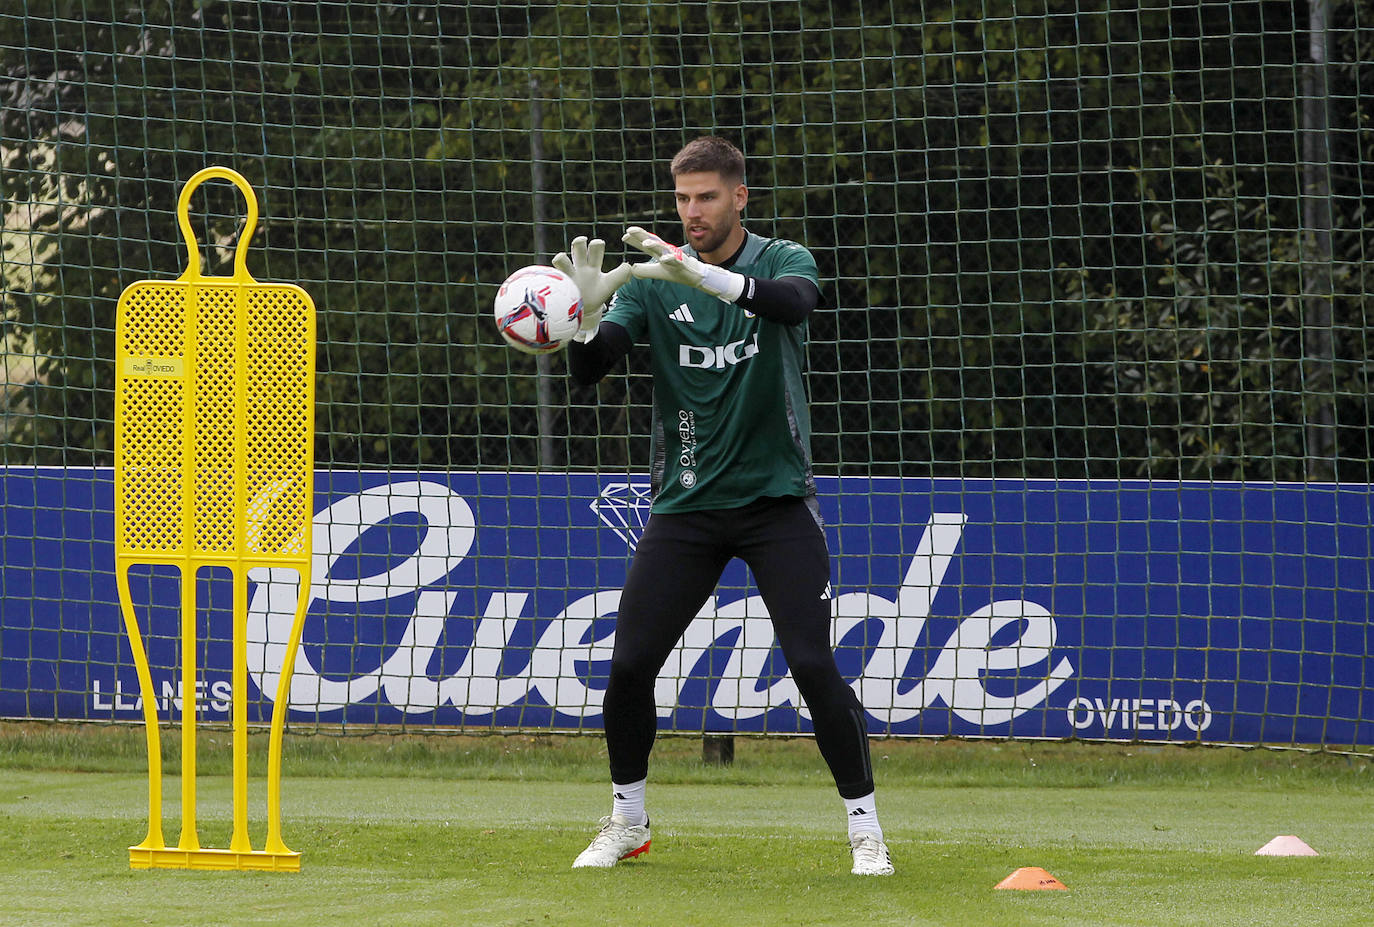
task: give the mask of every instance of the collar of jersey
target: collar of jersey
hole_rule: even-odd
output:
[[[725,270],[729,270],[737,264],[743,264],[747,266],[755,262],[765,243],[764,239],[745,230],[746,236],[739,248],[730,258],[718,266]],[[695,250],[689,246],[684,249],[693,255],[699,257]]]

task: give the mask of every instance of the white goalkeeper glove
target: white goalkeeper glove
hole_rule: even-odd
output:
[[[552,259],[553,266],[569,276],[578,288],[583,304],[583,317],[579,332],[573,337],[580,342],[588,342],[594,337],[608,301],[618,288],[627,283],[631,275],[630,265],[625,261],[607,273],[602,272],[605,244],[601,239],[589,239],[579,235],[570,245],[571,258],[568,253],[560,253]]]
[[[728,303],[734,303],[744,291],[746,279],[743,275],[706,263],[687,253],[682,249],[639,227],[635,226],[628,229],[621,240],[649,255],[655,260],[631,265],[632,274],[640,278],[649,278],[684,284],[699,289]]]

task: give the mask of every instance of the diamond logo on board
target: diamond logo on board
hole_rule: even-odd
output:
[[[631,552],[635,549],[648,517],[652,500],[652,489],[650,484],[642,482],[619,482],[607,484],[589,505],[605,525],[613,530],[627,545]]]

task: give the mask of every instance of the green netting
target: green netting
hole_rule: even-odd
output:
[[[1369,612],[1359,495],[1371,474],[1374,122],[1365,94],[1374,82],[1374,0],[1155,0],[1091,5],[1071,0],[900,2],[276,2],[0,0],[0,275],[0,466],[108,467],[112,464],[115,302],[132,281],[174,278],[186,265],[174,209],[184,182],[206,165],[233,167],[256,189],[262,216],[248,265],[258,280],[300,283],[319,307],[317,466],[338,471],[588,471],[622,480],[647,468],[651,411],[646,357],[590,389],[570,384],[560,355],[538,362],[503,346],[489,312],[497,285],[515,267],[548,260],[578,234],[617,242],[631,223],[677,232],[667,161],[691,137],[717,132],[747,153],[751,230],[805,242],[819,262],[824,304],[809,320],[814,457],[822,476],[1197,480],[1298,481],[1324,493],[1297,522],[1266,515],[1180,511],[1180,525],[1262,541],[1260,579],[1214,578],[1208,551],[1170,551],[1155,575],[1121,584],[1121,614],[1069,612],[1084,628],[1102,617],[1109,664],[1068,707],[1070,725],[1101,715],[1105,737],[1123,733],[1108,717],[1201,702],[1207,686],[1263,679],[1234,711],[1276,722],[1262,737],[1286,742],[1284,719],[1358,720],[1369,658],[1342,648]],[[59,717],[69,702],[121,711],[117,625],[73,657],[65,622],[99,604],[65,597],[60,570],[85,570],[87,600],[109,575],[40,533],[74,509],[107,519],[100,474],[82,470],[88,486],[60,513],[31,506],[3,528],[22,560],[0,597],[27,596],[8,648],[53,660],[47,689],[5,679],[29,717]],[[205,185],[192,203],[206,273],[228,273],[244,205],[228,186]],[[453,591],[452,615],[501,623],[525,604],[525,588]],[[1276,537],[1333,538],[1348,551],[1283,561]],[[1172,675],[1130,663],[1145,644],[1174,650]],[[1237,631],[1253,596],[1272,622],[1257,639]],[[1119,513],[1098,524],[1080,512],[1069,531],[1142,529]],[[1327,685],[1328,704],[1297,704],[1293,680]],[[838,581],[836,588],[892,590],[896,574]],[[893,527],[913,558],[926,516]],[[1073,598],[1099,581],[1088,574],[1053,577]],[[1047,531],[1039,513],[1013,512],[1009,530]],[[371,668],[394,642],[368,641],[355,660]],[[1212,599],[1188,613],[1180,598],[1199,589]],[[1006,594],[1032,605],[1052,587]],[[1039,550],[998,552],[1026,567]]]
[[[554,359],[541,401],[536,366],[501,349],[485,309],[508,269],[550,256],[579,233],[616,240],[626,223],[674,225],[665,162],[684,141],[706,131],[737,138],[750,160],[750,226],[806,242],[819,259],[829,311],[815,317],[811,353],[818,465],[850,474],[1369,479],[1369,160],[1370,2],[1150,2],[1096,13],[1067,2],[822,3],[166,3],[10,1],[0,13],[0,149],[4,194],[5,463],[109,463],[113,305],[127,283],[182,267],[172,213],[178,188],[198,167],[222,163],[245,173],[263,198],[256,275],[304,284],[321,308],[320,464],[472,468],[632,464],[648,424],[641,369],[591,393],[568,385]],[[225,267],[237,219],[233,196],[204,195],[209,267]]]

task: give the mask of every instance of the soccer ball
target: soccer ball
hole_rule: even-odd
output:
[[[580,294],[573,280],[561,271],[551,266],[533,265],[516,270],[501,284],[494,301],[494,315],[499,332],[510,346],[522,352],[532,354],[550,354],[564,348],[581,327],[583,309]]]

